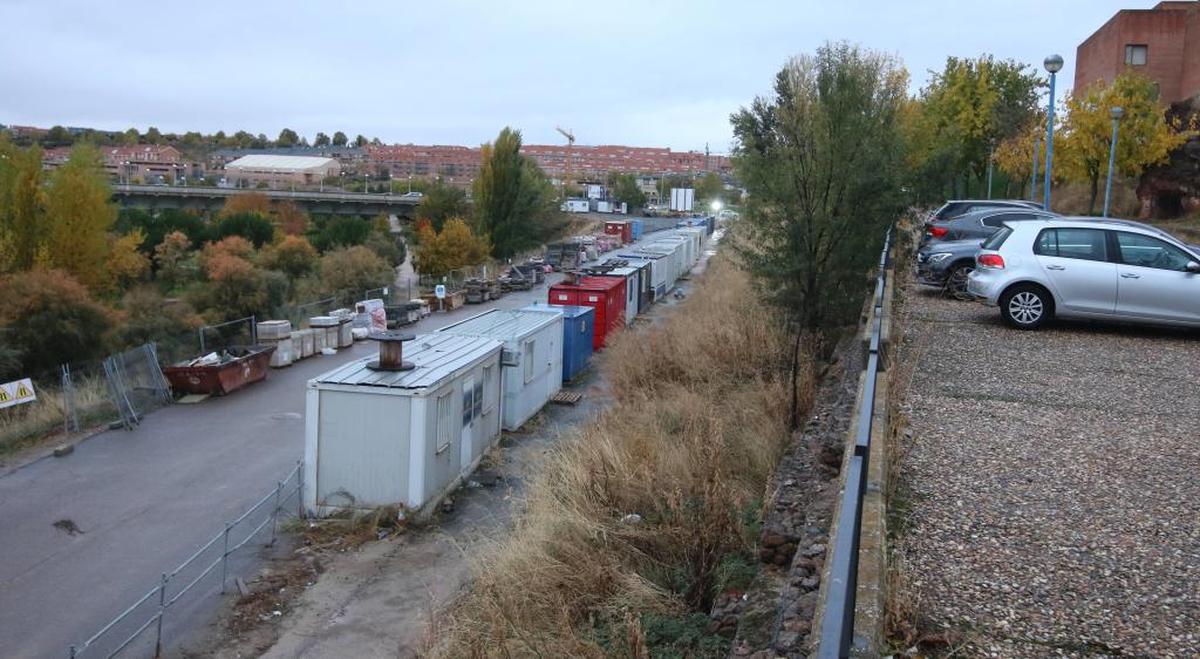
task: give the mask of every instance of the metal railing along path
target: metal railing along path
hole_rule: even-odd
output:
[[[853,452],[848,462],[837,525],[837,534],[832,545],[829,561],[830,568],[826,591],[817,657],[821,659],[839,659],[849,657],[853,639],[856,604],[857,575],[864,496],[866,492],[867,473],[881,355],[880,350],[884,296],[892,232],[890,228],[885,237],[873,298],[872,324],[862,397],[860,401]]]
[[[304,512],[300,495],[303,485],[303,463],[299,461],[283,480],[236,519],[225,524],[223,529],[169,573],[163,573],[157,584],[88,639],[69,648],[69,657],[100,656],[110,658],[121,654],[154,626],[154,657],[162,656],[164,635],[163,624],[169,610],[219,567],[221,572],[221,594],[225,593],[228,585],[230,556],[251,542],[269,524],[272,531],[267,546],[273,545],[276,539],[279,515],[288,501],[295,495],[297,516],[303,517]],[[271,501],[270,510],[243,538],[235,530]],[[219,544],[221,548],[220,554],[206,563],[201,563],[202,557]],[[173,594],[169,594],[170,585],[178,581],[186,581],[186,585]],[[143,611],[144,605],[157,599],[152,611]],[[188,578],[196,566],[202,566],[198,573]],[[141,610],[143,615],[135,616]]]

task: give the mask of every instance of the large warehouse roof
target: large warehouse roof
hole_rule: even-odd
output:
[[[226,165],[226,169],[240,169],[282,171],[301,171],[326,168],[338,165],[337,161],[331,158],[320,157],[253,154],[244,156],[230,162]]]

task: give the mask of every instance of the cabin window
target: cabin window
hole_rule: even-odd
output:
[[[452,392],[448,392],[437,398],[436,440],[437,438],[436,452],[441,453],[449,447],[451,441],[453,420],[452,403]]]
[[[534,352],[535,340],[528,340],[523,343],[522,363],[524,371],[524,382],[528,383],[534,378]]]
[[[469,425],[473,418],[474,382],[472,378],[468,378],[463,382],[462,391],[462,422],[463,426]]]
[[[484,409],[482,411],[483,415],[489,413],[494,409],[496,398],[496,388],[495,367],[492,365],[486,365],[483,370],[483,381],[485,394],[483,398]]]

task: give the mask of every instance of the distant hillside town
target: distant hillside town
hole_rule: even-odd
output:
[[[165,134],[152,127],[143,134],[134,129],[117,132],[58,126],[50,128],[0,125],[0,131],[19,144],[40,144],[45,150],[45,166],[52,169],[65,162],[74,141],[87,140],[99,145],[105,168],[116,182],[173,185],[206,185],[235,187],[320,186],[341,187],[354,180],[395,181],[439,179],[456,187],[467,188],[478,175],[482,156],[481,146],[387,144],[360,136],[352,140],[339,132],[332,138],[320,132],[312,143],[286,128],[276,140],[239,131],[230,137],[221,132],[208,136],[197,133]],[[731,173],[730,157],[702,151],[674,151],[670,148],[567,144],[557,145],[522,145],[521,153],[533,159],[556,184],[565,181],[582,183],[600,181],[613,174],[634,175],[647,193],[656,189],[663,178],[692,178],[713,172],[725,179]]]

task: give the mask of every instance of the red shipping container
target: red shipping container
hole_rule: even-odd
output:
[[[553,305],[574,306],[587,306],[595,309],[595,320],[593,338],[593,351],[599,351],[604,347],[607,337],[615,333],[625,326],[625,310],[626,282],[624,278],[612,277],[594,277],[586,276],[580,278],[574,283],[561,282],[552,286],[548,294],[548,303]]]
[[[605,234],[619,236],[624,244],[629,244],[633,242],[633,238],[632,233],[633,229],[632,224],[626,221],[606,221],[604,230]]]

